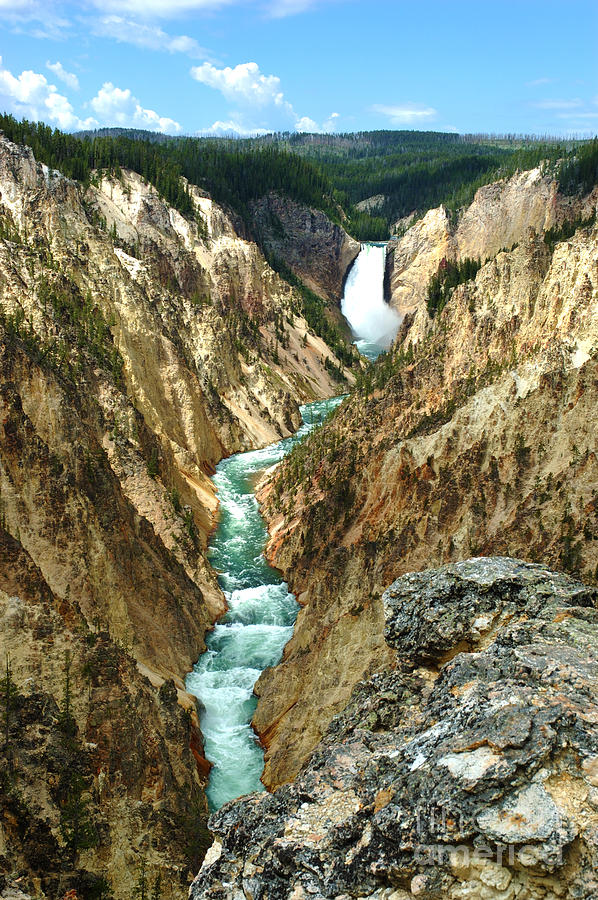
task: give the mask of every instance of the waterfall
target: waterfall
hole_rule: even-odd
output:
[[[368,356],[372,356],[389,347],[400,325],[400,316],[384,300],[384,280],[386,249],[385,245],[364,243],[348,275],[342,300],[341,309],[355,335],[357,347]]]

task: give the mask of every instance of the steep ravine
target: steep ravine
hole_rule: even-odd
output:
[[[343,709],[356,682],[392,662],[383,634],[382,592],[392,580],[403,573],[480,554],[506,554],[568,570],[593,583],[598,565],[596,486],[598,475],[593,419],[597,395],[598,228],[580,228],[572,238],[552,248],[532,230],[512,249],[497,253],[472,280],[456,288],[444,309],[431,321],[423,299],[415,317],[406,315],[393,352],[380,361],[327,427],[308,440],[303,451],[292,455],[258,491],[271,533],[267,556],[284,574],[303,607],[280,666],[265,672],[256,687],[260,699],[253,722],[266,746],[265,782],[272,788],[292,779],[325,731],[333,715]],[[487,221],[492,220],[494,194],[488,191]]]
[[[290,637],[298,608],[296,601],[279,574],[269,566],[263,554],[267,533],[254,496],[255,481],[259,474],[280,460],[340,403],[342,398],[332,398],[302,407],[303,424],[293,436],[262,449],[235,455],[221,462],[214,477],[220,502],[218,526],[210,542],[209,557],[226,598],[228,610],[206,638],[207,648],[186,680],[187,689],[200,700],[200,722],[207,757],[212,764],[206,793],[212,809],[218,809],[227,801],[262,788],[263,753],[250,724],[255,705],[254,684],[263,669],[278,662],[284,646]]]
[[[164,873],[163,898],[183,897],[189,868],[201,857],[206,808],[202,785],[207,772],[192,699],[184,691],[183,678],[204,649],[204,632],[224,608],[224,597],[204,553],[218,503],[210,478],[218,461],[230,453],[263,446],[293,433],[300,423],[299,403],[333,395],[353,378],[302,316],[302,296],[271,269],[257,245],[239,236],[228,214],[192,185],[189,190],[196,208],[196,222],[185,219],[135,173],[124,172],[117,178],[98,174],[87,189],[38,164],[30,150],[0,139],[0,524],[36,578],[33,593],[17,580],[1,595],[0,614],[15,624],[0,631],[0,661],[10,650],[18,709],[14,719],[17,771],[1,770],[6,800],[0,825],[0,873],[24,872],[23,887],[49,896],[90,879],[106,878],[117,900],[128,900],[143,859],[150,879]],[[61,790],[36,802],[36,787],[56,751],[64,770],[77,771],[77,802],[89,805],[94,838],[68,841],[63,820],[72,798]],[[64,708],[67,649],[72,660],[69,689],[74,723],[61,731],[59,712]],[[41,596],[58,612],[45,626],[36,605]],[[46,844],[49,852],[34,859],[29,850],[30,832]],[[28,751],[35,729],[45,735],[35,759]],[[88,658],[96,644],[105,652],[108,669]],[[103,689],[102,709],[94,714],[96,678]],[[36,635],[48,640],[48,652],[39,651]]]

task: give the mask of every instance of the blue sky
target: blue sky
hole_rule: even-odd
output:
[[[0,0],[0,109],[67,129],[116,125],[137,127],[177,134],[217,133],[251,133],[274,130],[349,131],[383,128],[410,128],[467,132],[505,132],[588,136],[598,133],[598,2],[594,0],[414,0],[144,0],[85,0],[77,4],[59,0]]]

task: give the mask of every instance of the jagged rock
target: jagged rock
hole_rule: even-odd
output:
[[[508,558],[480,559],[398,578],[384,595],[386,636],[395,653],[394,670],[378,673],[358,685],[346,709],[336,719],[295,781],[270,795],[253,795],[226,806],[210,820],[218,841],[191,888],[192,900],[246,896],[256,898],[346,897],[433,900],[594,898],[598,890],[598,804],[595,789],[598,747],[598,591],[547,569]]]

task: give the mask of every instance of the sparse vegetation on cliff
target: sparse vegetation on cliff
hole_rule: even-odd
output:
[[[437,274],[432,277],[429,283],[427,293],[427,306],[428,312],[432,318],[443,309],[455,287],[473,279],[481,267],[481,261],[468,258],[456,261],[443,259],[440,264]]]
[[[579,228],[583,228],[592,227],[596,221],[596,210],[588,217],[579,216],[572,220],[567,220],[561,225],[545,230],[543,237],[544,241],[552,251],[557,243],[570,239],[576,233]]]

